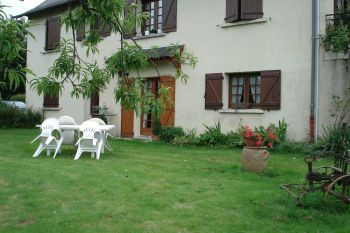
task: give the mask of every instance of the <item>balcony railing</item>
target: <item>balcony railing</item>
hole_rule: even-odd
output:
[[[344,25],[350,25],[350,12],[345,12],[347,13],[342,13],[330,14],[326,15],[326,18],[327,26],[335,25],[333,26]]]

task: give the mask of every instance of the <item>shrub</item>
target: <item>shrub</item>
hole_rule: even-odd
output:
[[[211,146],[220,145],[227,145],[227,137],[226,135],[222,133],[221,126],[220,122],[219,122],[213,126],[210,127],[206,125],[204,125],[206,129],[204,133],[200,134],[199,139],[199,144],[202,145],[207,145]]]
[[[20,111],[16,108],[5,105],[0,103],[0,128],[34,128],[36,124],[40,124],[42,122],[43,118],[41,113],[36,111],[32,111],[31,109],[27,109],[26,111]]]
[[[243,142],[242,137],[238,130],[236,131],[230,131],[230,132],[226,134],[227,144],[228,146],[233,147],[241,148],[242,147],[245,145],[244,140]]]
[[[15,127],[16,123],[17,122],[19,118],[21,113],[20,112],[17,108],[15,108],[8,106],[3,103],[0,102],[0,128],[11,128]]]
[[[28,109],[24,112],[21,112],[21,113],[18,120],[16,125],[15,126],[15,127],[22,128],[34,128],[37,124],[41,124],[43,120],[43,116],[42,116],[41,112],[37,111],[33,111],[32,109]]]
[[[13,95],[10,99],[12,101],[20,101],[24,103],[25,103],[25,98],[26,100],[25,95],[26,94],[15,94],[17,95]]]
[[[323,145],[323,150],[326,152],[333,153],[341,153],[349,149],[350,147],[350,125],[345,124],[341,126],[337,124],[334,124],[327,127],[323,127],[324,134],[322,139],[321,140],[321,141]]]
[[[284,118],[281,122],[279,119],[277,127],[275,124],[270,124],[269,126],[277,137],[278,138],[278,142],[276,143],[282,143],[286,141],[287,135],[287,131],[288,125],[285,121]]]
[[[173,139],[172,143],[177,146],[182,146],[195,145],[199,144],[199,140],[197,136],[196,138],[196,131],[197,130],[193,129],[188,131],[187,132],[185,135],[176,137]]]
[[[162,127],[160,131],[160,138],[162,141],[169,142],[173,141],[176,137],[180,137],[185,135],[184,131],[181,127],[165,126],[167,127]]]

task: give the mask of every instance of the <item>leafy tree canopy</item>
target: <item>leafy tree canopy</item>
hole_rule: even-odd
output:
[[[27,72],[32,73],[29,69],[25,67],[26,43],[26,36],[34,36],[28,32],[29,25],[24,21],[20,19],[15,19],[7,17],[4,11],[5,6],[0,4],[0,77],[0,98],[1,96],[1,90],[7,86],[11,89],[16,89],[21,83],[25,83],[25,77]]]
[[[147,67],[153,67],[160,77],[155,61],[148,58],[146,51],[132,39],[126,41],[124,38],[129,36],[131,32],[141,25],[149,15],[144,12],[139,12],[142,6],[136,3],[128,4],[123,0],[110,0],[106,1],[94,0],[79,0],[77,6],[70,0],[68,9],[62,18],[62,25],[67,31],[72,33],[71,39],[61,39],[58,51],[59,55],[45,77],[37,77],[31,81],[31,87],[41,94],[59,95],[67,84],[73,86],[72,96],[77,97],[88,97],[97,92],[100,92],[107,88],[112,79],[116,79],[118,84],[114,92],[116,101],[121,103],[126,109],[134,109],[138,113],[141,111],[152,111],[157,118],[165,109],[170,100],[169,95],[169,88],[162,86],[156,95],[148,93],[141,96],[141,89],[143,85],[142,78],[140,75],[131,80],[128,75],[132,71],[136,71],[138,75],[140,71]],[[87,59],[82,58],[77,49],[75,32],[78,27],[96,24],[97,21],[99,26],[109,24],[112,34],[119,35],[119,48],[109,57],[105,59],[104,65],[99,66],[95,58],[99,52],[98,45],[102,39],[98,27],[91,27],[85,34],[82,44]],[[175,72],[174,78],[179,79],[186,83],[189,76],[183,72],[180,66],[183,65],[194,68],[197,62],[196,57],[191,53],[183,51],[174,43],[169,50],[171,57],[171,63],[174,64]],[[157,55],[156,47],[152,48],[153,57]]]

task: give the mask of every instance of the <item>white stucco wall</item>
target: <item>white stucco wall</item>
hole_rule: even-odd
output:
[[[233,130],[241,124],[258,125],[266,126],[270,123],[275,123],[284,118],[289,125],[288,136],[292,139],[302,140],[308,138],[310,107],[311,45],[311,1],[299,0],[264,0],[263,8],[265,22],[256,23],[224,28],[225,8],[225,0],[178,0],[177,23],[177,31],[169,33],[162,37],[142,39],[137,41],[143,48],[149,48],[153,45],[162,46],[167,46],[173,43],[185,44],[185,51],[193,52],[200,60],[194,71],[184,66],[184,71],[189,74],[191,78],[185,86],[180,80],[176,81],[175,108],[175,125],[190,129],[195,128],[199,134],[204,129],[203,124],[212,125],[219,121],[225,131]],[[239,114],[225,113],[204,109],[205,73],[226,73],[224,81],[223,92],[224,109],[228,108],[228,73],[258,71],[263,70],[281,70],[281,110],[265,111],[261,114],[251,114],[243,113]],[[46,74],[56,55],[55,53],[43,54],[45,39],[44,19],[35,22],[31,30],[36,37],[36,41],[30,40],[27,45],[32,52],[28,54],[28,64],[38,76]],[[71,100],[69,94],[65,92],[60,100],[62,110],[53,114],[66,114],[71,115],[80,121],[88,118],[89,100]],[[120,133],[120,106],[115,103],[113,93],[116,84],[113,80],[106,91],[100,94],[100,105],[107,104],[109,114],[118,116],[113,118],[117,125],[116,134]],[[94,57],[98,60],[99,64],[103,64],[104,58],[109,56],[119,46],[119,36],[113,35],[104,39],[99,46],[100,54]],[[320,65],[320,92],[327,91],[327,87],[330,83],[326,77],[334,76],[332,62]],[[28,101],[33,107],[38,108],[42,106],[42,98],[27,89]],[[322,96],[320,100],[320,122],[325,121],[325,114],[329,104]],[[324,13],[332,13],[334,4],[325,4],[326,0],[321,0],[322,13],[319,20],[324,20]],[[165,64],[159,64],[160,74],[174,74],[174,68]],[[144,77],[153,77],[158,73],[151,67],[140,74]],[[140,119],[135,115],[134,126],[135,137],[140,134]],[[332,87],[332,92],[336,92],[344,85],[340,83]],[[342,63],[336,70],[341,77]],[[69,86],[65,89],[69,93]]]

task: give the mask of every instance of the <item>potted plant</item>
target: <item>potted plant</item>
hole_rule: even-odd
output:
[[[269,148],[273,148],[273,144],[277,141],[277,137],[273,129],[274,128],[269,127],[265,129],[264,127],[256,127],[253,129],[248,126],[244,126],[239,129],[240,134],[242,138],[242,140],[247,145],[243,149],[242,153],[241,160],[244,170],[249,172],[260,173],[264,171],[267,167],[267,161],[269,157],[269,152],[265,149]]]
[[[157,30],[153,28],[150,30],[151,35],[152,34],[157,34]]]

